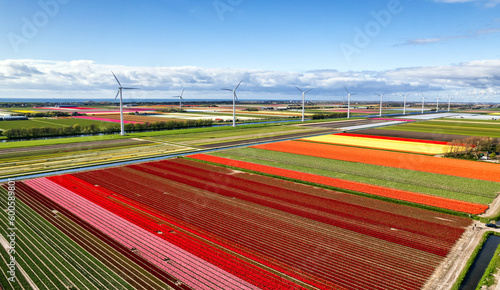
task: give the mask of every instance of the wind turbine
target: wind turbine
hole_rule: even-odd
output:
[[[422,97],[422,115],[424,112],[424,101],[425,97],[424,97],[423,93],[421,93]]]
[[[295,87],[301,92],[302,92],[302,122],[304,122],[305,106],[305,94],[313,89],[306,90],[308,91],[303,91],[301,89],[296,86]]]
[[[379,96],[380,96],[380,104],[379,117],[383,116],[382,115],[382,108],[383,96],[385,93],[384,91],[382,94],[374,93]]]
[[[439,101],[439,93],[436,99],[436,114],[438,112],[439,108],[438,109]]]
[[[111,71],[113,75],[119,86],[118,89],[118,91],[114,99],[116,100],[117,97],[120,96],[120,120],[121,130],[120,135],[125,135],[124,130],[123,110],[122,94],[122,91],[123,89],[128,90],[137,89],[139,88],[123,87],[122,86],[115,74]]]
[[[235,120],[236,120],[235,111],[235,105],[237,98],[236,91],[242,82],[242,79],[237,86],[233,89],[225,89],[223,88],[222,90],[232,91],[233,93],[233,127],[237,126],[236,125]]]
[[[452,96],[448,95],[449,99],[448,97],[448,113],[450,111],[451,97]]]
[[[352,94],[347,90],[348,89],[344,87],[348,94],[348,107],[347,118],[350,118],[350,99],[351,95],[355,95],[356,94]]]
[[[400,95],[404,97],[404,102],[403,115],[406,115],[406,100],[408,95],[411,95],[409,94],[405,94],[407,95],[402,94]]]
[[[183,96],[182,98],[184,91],[184,87],[180,95],[179,96],[175,96],[171,98],[179,98],[179,102],[180,110],[182,110],[182,106]]]

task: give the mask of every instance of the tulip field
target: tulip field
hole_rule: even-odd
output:
[[[255,146],[251,147],[269,150],[311,156],[363,163],[428,172],[461,177],[500,182],[500,167],[496,164],[491,164],[472,161],[436,157],[395,152],[377,150],[316,143],[296,141],[286,141]]]
[[[95,234],[94,240],[118,251],[128,251],[149,273],[176,289],[389,289],[420,289],[449,252],[471,221],[461,217],[406,206],[292,182],[194,161],[212,156],[197,154],[188,159],[172,159],[77,173],[32,179],[21,182],[18,186],[24,194],[19,196],[29,202],[45,205]],[[226,164],[235,167],[244,166],[235,160],[226,160]],[[388,194],[399,194],[395,191]]]
[[[377,136],[343,133],[338,134],[317,136],[301,139],[301,140],[314,142],[335,144],[342,145],[380,149],[395,151],[399,151],[416,153],[433,155],[445,153],[445,149],[447,142],[422,140],[403,138]]]

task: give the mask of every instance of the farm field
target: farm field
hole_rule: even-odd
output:
[[[24,175],[29,173],[46,172],[61,169],[73,168],[92,165],[103,164],[127,160],[144,158],[175,153],[188,151],[193,149],[187,147],[176,145],[144,141],[135,141],[128,139],[117,139],[121,141],[111,145],[102,144],[108,141],[92,142],[87,145],[80,143],[71,146],[54,145],[49,148],[44,148],[44,146],[8,149],[0,150],[0,158],[2,162],[0,165],[1,173],[1,177]]]
[[[278,168],[273,166],[267,166],[224,158],[203,154],[189,155],[193,159],[211,162],[218,164],[249,170],[264,174],[268,174],[279,177],[284,177],[288,179],[297,180],[315,184],[326,185],[331,187],[349,191],[367,194],[374,196],[393,199],[416,204],[471,214],[482,214],[488,207],[487,205],[465,202],[453,199],[445,198],[417,193],[393,189],[386,187],[378,186],[335,178],[330,178],[318,175]]]
[[[74,119],[67,117],[69,118],[35,118],[27,120],[11,121],[0,121],[0,130],[4,130],[18,128],[35,128],[44,127],[57,128],[75,125],[77,124],[83,127],[92,125],[93,124],[99,126],[106,123],[100,121],[80,119]]]
[[[376,136],[381,136],[401,138],[410,138],[427,140],[431,140],[447,142],[453,142],[451,141],[456,140],[465,139],[471,136],[463,135],[445,134],[433,132],[417,132],[394,130],[372,129],[366,129],[362,130],[356,131],[356,133],[360,134]]]
[[[203,289],[212,285],[226,289],[233,288],[242,289],[260,287],[301,289],[313,286],[319,288],[414,289],[421,288],[470,223],[468,219],[320,188],[238,171],[184,159],[167,160],[25,181],[20,186],[39,200],[48,200],[72,213],[73,217],[88,223],[122,245],[138,250],[145,259],[177,278],[184,285]]]
[[[486,181],[432,173],[353,162],[310,156],[245,147],[209,153],[212,155],[242,161],[265,165],[328,177],[342,179],[412,192],[421,193],[487,205],[491,203],[498,193],[499,189],[497,182]]]
[[[425,121],[381,128],[383,130],[394,130],[416,132],[422,132],[438,134],[451,134],[458,135],[477,136],[500,137],[500,121],[490,121],[478,122],[477,120],[471,121],[465,121],[461,119],[452,120],[448,119],[446,120],[437,120]]]
[[[363,147],[395,151],[399,151],[433,155],[445,153],[446,142],[417,140],[415,139],[387,137],[379,136],[375,137],[368,135],[341,133],[342,134],[337,134],[317,136],[301,139],[299,140],[306,141],[342,145],[358,147]]]
[[[435,173],[489,181],[500,182],[500,165],[473,161],[444,158],[413,154],[376,150],[372,149],[360,148],[296,141],[285,141],[280,142],[267,144],[256,146],[253,148],[292,153],[302,155],[312,156],[377,165]]]
[[[41,289],[61,289],[70,287],[90,289],[116,288],[127,289],[134,289],[127,282],[59,231],[19,200],[16,204],[16,248],[15,257],[19,264],[35,285]],[[10,227],[6,224],[8,220],[7,212],[2,210],[0,214],[1,235],[4,240],[8,240],[6,229]],[[3,259],[0,263],[4,265],[4,260],[9,258],[3,244],[1,250]],[[7,199],[7,191],[1,187],[0,192],[3,201]]]
[[[143,123],[148,122],[152,123],[160,121],[174,121],[179,119],[171,118],[165,118],[152,116],[140,115],[129,115],[126,113],[124,113],[124,120],[125,122],[134,123]],[[120,114],[98,114],[98,115],[86,117],[78,117],[81,118],[86,118],[107,119],[108,121],[113,120],[114,120],[119,122],[120,118]]]
[[[191,146],[203,148],[217,147],[225,145],[227,146],[238,142],[247,141],[256,142],[261,139],[266,138],[281,137],[285,138],[287,135],[296,134],[312,135],[319,134],[326,131],[324,130],[313,128],[305,128],[301,126],[291,125],[276,125],[272,126],[247,126],[235,128],[230,127],[222,128],[218,130],[200,130],[197,132],[188,131],[185,133],[181,132],[177,132],[177,134],[166,134],[162,136],[144,137],[147,140],[162,142],[164,141],[187,146]]]

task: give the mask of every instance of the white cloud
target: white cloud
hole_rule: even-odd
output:
[[[177,94],[185,87],[185,98],[229,98],[226,92],[219,89],[227,87],[231,88],[243,79],[238,96],[242,99],[288,99],[295,98],[297,94],[294,85],[305,88],[315,88],[314,94],[310,94],[310,98],[338,100],[342,98],[345,92],[343,87],[347,87],[358,94],[359,99],[373,99],[375,92],[388,91],[388,97],[399,98],[399,92],[421,92],[453,94],[462,96],[465,100],[472,91],[481,92],[481,98],[485,101],[498,101],[497,94],[500,90],[500,60],[482,60],[442,66],[401,68],[383,71],[354,71],[342,72],[334,70],[320,70],[304,72],[293,72],[239,69],[187,67],[134,67],[114,65],[102,65],[89,60],[61,61],[26,60],[0,60],[0,98],[16,97],[21,98],[76,98],[93,99],[114,97],[117,85],[111,73],[112,69],[124,86],[139,86],[143,90],[127,91],[127,97],[135,99],[157,98],[168,99]]]
[[[434,2],[443,3],[452,3],[450,4],[459,3],[465,3],[474,2],[489,8],[494,7],[499,4],[500,4],[500,0],[434,0]]]

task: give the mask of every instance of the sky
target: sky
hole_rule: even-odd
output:
[[[429,101],[439,98],[463,102],[500,102],[500,0],[381,0],[377,1],[285,0],[268,1],[258,0],[151,0],[147,1],[47,0],[0,0],[0,98],[44,98],[87,99],[114,98],[118,86],[110,71],[115,73],[123,85],[137,87],[141,90],[126,91],[125,99],[170,99],[185,89],[184,97],[196,99],[232,98],[232,94],[220,88],[232,88],[243,79],[237,93],[241,100],[266,99],[292,100],[302,98],[296,87],[313,90],[306,97],[312,100],[343,100],[347,94],[345,87],[359,100],[378,100],[377,94],[385,93],[386,100],[400,101],[403,94],[409,94],[408,100],[420,100],[423,96]]]

